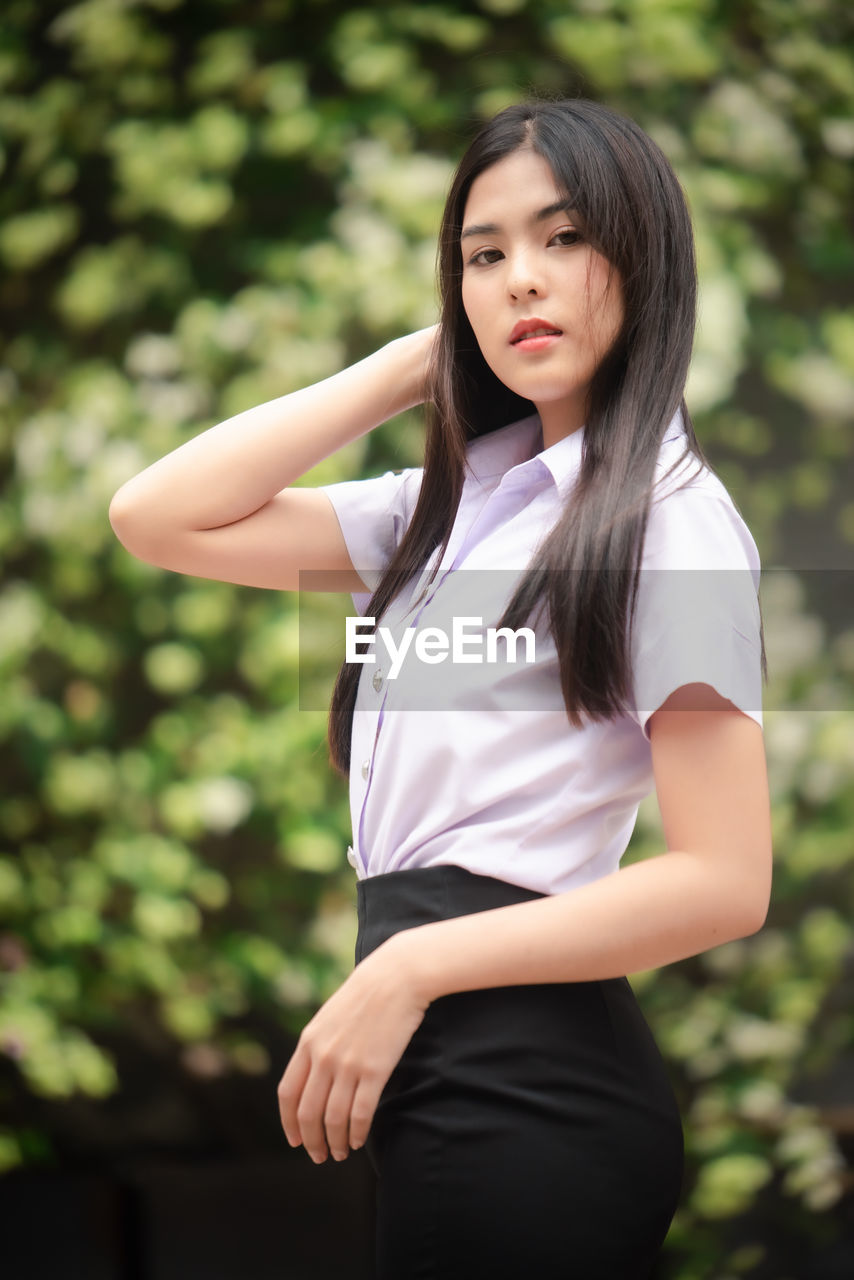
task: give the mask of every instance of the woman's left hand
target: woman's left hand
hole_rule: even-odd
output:
[[[302,1143],[316,1164],[326,1160],[329,1150],[337,1161],[343,1159],[366,1140],[382,1090],[426,1012],[430,999],[419,993],[403,958],[402,932],[381,945],[362,960],[304,1028],[277,1089],[282,1126],[292,1147]]]

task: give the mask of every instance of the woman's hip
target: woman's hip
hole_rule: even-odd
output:
[[[421,1099],[435,1092],[508,1103],[556,1119],[572,1117],[582,1106],[586,1115],[615,1116],[630,1111],[638,1124],[682,1126],[666,1066],[626,976],[601,980],[511,985],[450,993],[432,1002],[382,1095],[385,1102],[413,1087]],[[536,899],[543,894],[450,864],[377,875],[358,882],[357,963],[395,932],[427,922]]]
[[[643,1276],[666,1234],[681,1191],[684,1152],[681,1120],[668,1072],[626,977],[597,981],[513,985],[451,993],[433,1001],[382,1091],[365,1149],[378,1176],[378,1249],[386,1261],[379,1275],[422,1274],[402,1269],[404,1258],[437,1259],[435,1272],[426,1267],[423,1274],[454,1277],[483,1262],[487,1238],[491,1264],[511,1275],[525,1259],[545,1263],[570,1254],[590,1280]],[[449,865],[399,872],[359,882],[358,960],[398,929],[543,895]]]

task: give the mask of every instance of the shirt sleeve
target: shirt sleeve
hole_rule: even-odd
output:
[[[643,554],[631,650],[635,705],[633,715],[649,741],[648,719],[673,691],[687,683],[707,683],[762,727],[761,637],[759,599],[760,559],[754,539],[723,486],[713,489],[688,486],[652,503]]]
[[[400,472],[388,471],[374,478],[339,482],[318,487],[330,500],[342,531],[353,566],[368,589],[363,593],[352,593],[352,600],[359,615],[363,616],[371,597],[406,530],[417,500],[424,468],[409,468]]]

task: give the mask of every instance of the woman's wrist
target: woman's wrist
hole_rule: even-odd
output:
[[[425,1008],[437,998],[440,993],[436,986],[435,977],[431,967],[429,949],[429,937],[422,932],[430,924],[414,926],[394,933],[376,950],[384,956],[390,969],[396,976],[396,980],[409,987]]]
[[[385,350],[393,354],[400,391],[400,412],[423,403],[427,396],[428,377],[439,329],[438,324],[399,337],[388,343]]]

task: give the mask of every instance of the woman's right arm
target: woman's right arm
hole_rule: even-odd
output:
[[[283,590],[298,590],[300,570],[323,570],[326,589],[356,593],[367,589],[354,570],[331,502],[319,489],[292,486],[294,481],[339,449],[399,413],[423,401],[427,371],[437,325],[394,340],[361,361],[323,381],[239,413],[194,437],[123,484],[111,501],[108,517],[119,540],[135,557],[173,571],[240,584]]]

